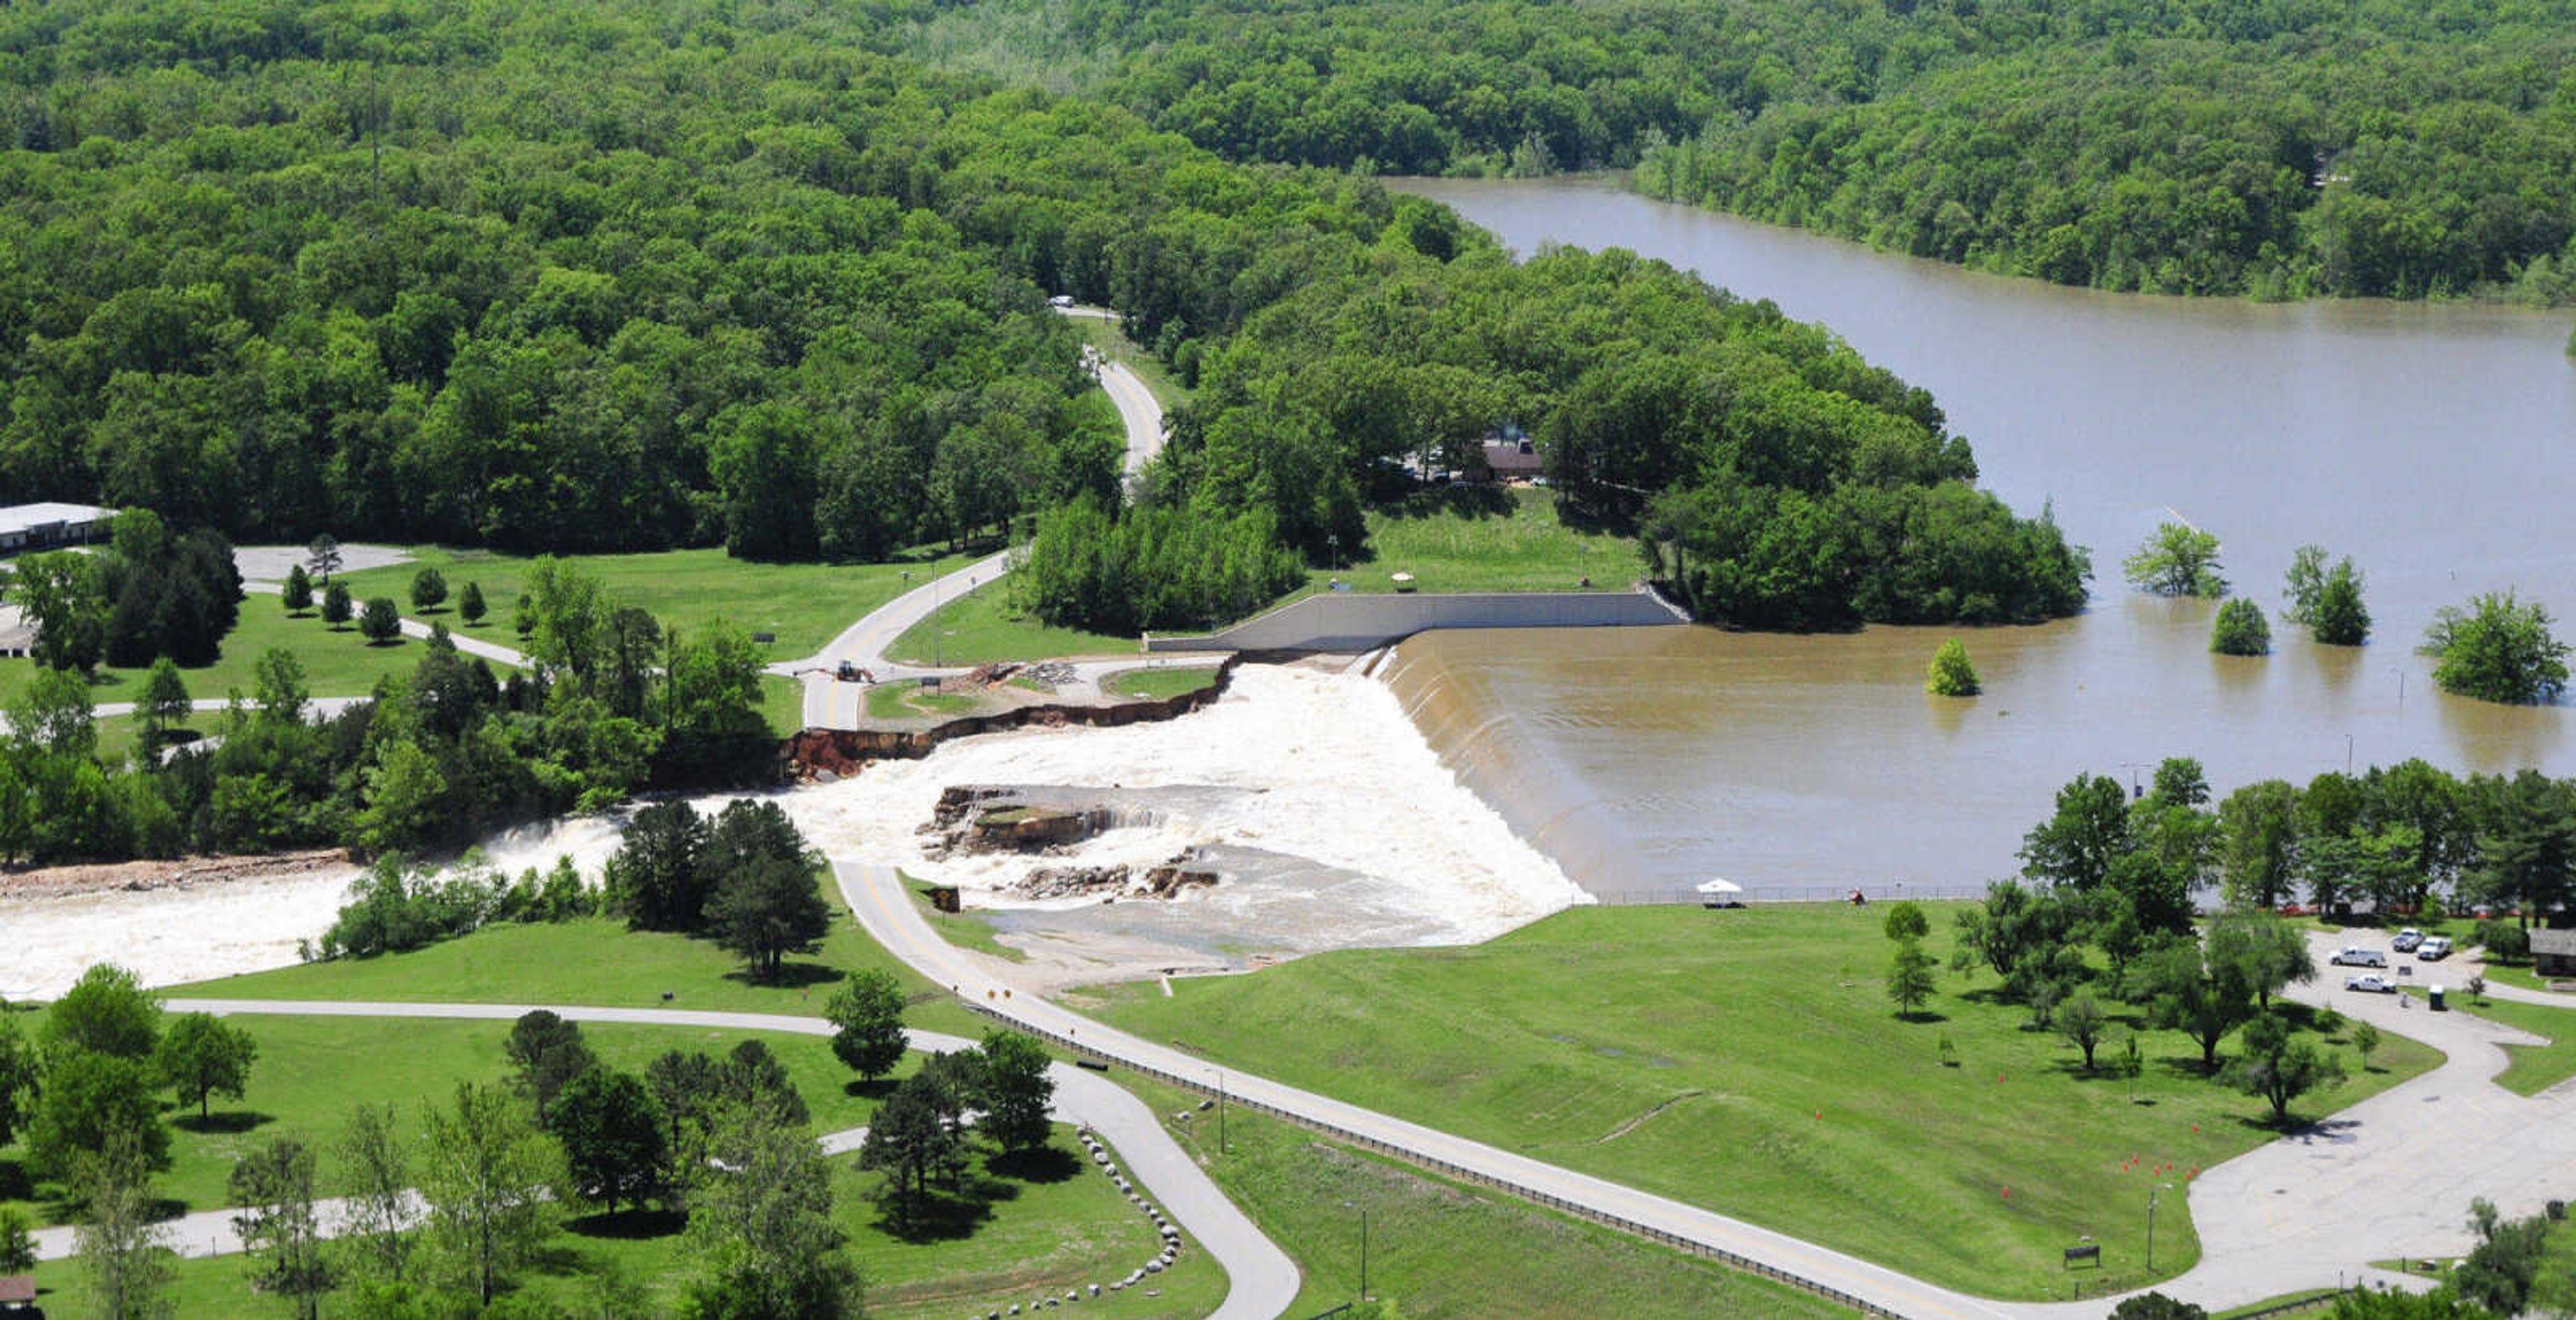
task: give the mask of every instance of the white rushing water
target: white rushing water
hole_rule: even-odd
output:
[[[150,985],[168,985],[297,963],[299,941],[320,936],[360,872],[353,866],[301,874],[179,889],[143,891],[112,890],[67,897],[0,899],[0,998],[48,998],[68,988],[88,966],[108,961],[135,971]]]
[[[1035,866],[1153,865],[1195,846],[1239,846],[1301,857],[1342,874],[1323,887],[1229,883],[1178,900],[1173,916],[1198,908],[1211,931],[1297,946],[1479,942],[1586,898],[1555,864],[1513,833],[1503,818],[1448,771],[1387,689],[1373,678],[1246,665],[1223,700],[1180,720],[1107,729],[1036,729],[951,742],[921,761],[880,764],[846,782],[791,794],[787,805],[814,843],[828,854],[892,861],[923,880],[958,885],[970,906],[1040,908],[1081,902],[1034,903],[997,892]],[[1190,793],[1158,806],[1159,824],[1112,830],[1052,858],[982,855],[930,860],[919,832],[946,786],[975,783],[1144,787],[1205,786],[1239,791]]]
[[[829,856],[890,861],[927,880],[959,885],[977,906],[1026,908],[1026,926],[1045,926],[1047,904],[1016,901],[996,891],[1038,865],[1155,865],[1195,846],[1252,848],[1318,862],[1321,879],[1232,881],[1169,904],[1121,905],[1166,927],[1183,926],[1208,942],[1304,947],[1478,942],[1585,899],[1580,890],[1446,769],[1382,683],[1356,676],[1247,665],[1224,700],[1180,720],[1107,729],[1030,730],[958,740],[920,761],[882,763],[849,780],[777,795],[815,846]],[[326,929],[358,872],[354,869],[188,889],[0,901],[0,996],[38,997],[59,993],[93,962],[117,961],[157,986],[294,964],[298,945]],[[978,856],[929,861],[919,832],[945,786],[965,783],[1209,787],[1176,796],[1157,826],[1115,829],[1059,857]],[[623,815],[561,819],[504,832],[484,844],[485,863],[512,875],[568,855],[593,880],[616,846]],[[701,810],[719,809],[727,795],[698,799]]]

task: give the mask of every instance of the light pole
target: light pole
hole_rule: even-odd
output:
[[[2147,1209],[2147,1240],[2146,1263],[2148,1271],[2152,1274],[2153,1266],[2154,1218],[2161,1191],[2170,1189],[2171,1184],[2160,1184],[2150,1191],[2150,1200]]]
[[[2346,774],[2348,778],[2352,773],[2354,753],[2354,734],[2347,732],[2347,765]]]
[[[941,668],[941,629],[939,617],[941,578],[935,575],[931,583],[934,594],[934,608],[929,620],[933,631],[934,653],[934,668]]]
[[[1220,1155],[1227,1153],[1226,1122],[1227,1097],[1223,1073],[1221,1069],[1217,1071],[1220,1126]]]
[[[1364,1304],[1368,1298],[1367,1277],[1368,1243],[1368,1213],[1366,1208],[1345,1200],[1344,1208],[1357,1209],[1360,1217],[1360,1274],[1359,1301]]]

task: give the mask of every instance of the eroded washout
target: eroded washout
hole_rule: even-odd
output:
[[[1580,889],[1444,766],[1385,685],[1369,677],[1305,667],[1243,666],[1223,700],[1179,720],[1109,729],[1031,729],[954,741],[919,760],[878,763],[852,779],[779,791],[777,798],[825,857],[892,863],[926,883],[957,886],[967,907],[992,912],[1010,940],[1042,941],[1075,960],[1089,947],[1103,965],[1158,959],[1208,964],[1342,947],[1473,943],[1586,899]],[[91,962],[119,961],[161,985],[288,965],[329,923],[358,872],[349,866],[271,880],[157,892],[104,891],[63,898],[0,899],[0,925],[11,949],[0,992],[19,998],[59,993]],[[980,851],[947,848],[930,825],[944,789],[964,785],[1031,785],[1080,795],[1097,791],[1106,826],[1053,849]],[[484,862],[512,874],[568,855],[594,881],[615,849],[625,812],[524,826],[486,841]],[[1180,884],[1163,898],[1066,891],[1031,872],[1148,871],[1184,857],[1218,876],[1214,884]],[[712,812],[733,794],[695,799]]]

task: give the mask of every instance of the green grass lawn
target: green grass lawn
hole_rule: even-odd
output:
[[[1158,1250],[1155,1232],[1102,1175],[1072,1153],[1079,1148],[1070,1128],[1057,1127],[1051,1156],[1004,1162],[981,1150],[971,1175],[989,1197],[969,1235],[899,1236],[887,1229],[872,1198],[879,1176],[858,1170],[850,1155],[833,1160],[835,1213],[866,1283],[869,1315],[900,1318],[955,1315],[961,1308],[989,1309],[1124,1276]],[[692,1270],[687,1248],[676,1231],[622,1237],[578,1218],[556,1240],[549,1257],[519,1283],[530,1298],[576,1314],[597,1313],[601,1288],[612,1288],[634,1307],[618,1314],[673,1314]],[[1134,1320],[1176,1320],[1208,1314],[1225,1292],[1225,1274],[1204,1252],[1192,1249],[1155,1281],[1155,1297],[1140,1289],[1083,1302],[1084,1312]],[[288,1314],[282,1305],[253,1300],[244,1278],[244,1260],[237,1256],[183,1260],[171,1296],[176,1314],[186,1316]],[[59,1315],[84,1314],[90,1292],[76,1262],[48,1262],[36,1272],[45,1303]]]
[[[1215,682],[1216,670],[1204,665],[1162,668],[1143,668],[1121,671],[1103,678],[1102,685],[1109,694],[1140,699],[1163,699],[1201,690]]]
[[[2539,975],[2532,964],[2502,964],[2490,961],[2485,966],[2485,974],[2492,983],[2563,995],[2570,1008],[2576,1008],[2576,992],[2554,991],[2551,984],[2552,979],[2564,984],[2567,978],[2544,978]]]
[[[950,944],[1014,962],[1025,961],[1028,956],[1024,951],[1001,944],[997,937],[998,931],[991,921],[973,912],[945,913],[932,906],[927,895],[931,885],[906,872],[900,872],[905,885],[912,895],[924,920]]]
[[[2490,998],[2481,1003],[2473,1002],[2465,990],[2453,986],[2445,996],[2451,1011],[2468,1011],[2549,1040],[2545,1046],[2504,1046],[2510,1064],[2496,1079],[2497,1084],[2520,1095],[2531,1096],[2576,1075],[2576,1005],[2565,1007],[2529,1004]]]
[[[869,687],[866,693],[866,715],[873,720],[902,720],[941,718],[972,713],[980,703],[973,697],[960,694],[946,694],[907,681],[882,683]]]
[[[192,1211],[228,1205],[227,1180],[239,1156],[276,1138],[289,1137],[326,1152],[357,1103],[395,1103],[407,1128],[416,1129],[420,1104],[443,1101],[460,1081],[498,1081],[508,1072],[503,1052],[508,1022],[273,1016],[235,1019],[258,1043],[260,1052],[242,1101],[216,1100],[210,1126],[198,1131],[192,1111],[173,1114],[172,1168],[158,1180],[158,1193]],[[844,1090],[853,1075],[833,1057],[825,1037],[762,1033],[803,1094],[820,1132],[865,1124],[874,1104]],[[668,1049],[696,1049],[721,1054],[752,1033],[585,1023],[583,1037],[606,1063],[635,1071]],[[22,1207],[41,1223],[64,1222],[66,1210],[39,1185],[39,1199]],[[327,1192],[336,1189],[326,1156],[323,1172]],[[0,1158],[14,1158],[24,1151],[12,1146]]]
[[[1049,626],[1010,607],[1005,584],[987,582],[947,605],[899,637],[889,650],[889,658],[910,665],[968,665],[1010,660],[1041,660],[1070,656],[1134,654],[1138,639]]]
[[[1455,488],[1421,493],[1405,503],[1374,507],[1367,512],[1368,546],[1363,557],[1346,562],[1338,573],[1329,567],[1311,572],[1309,590],[1322,590],[1337,576],[1362,593],[1396,591],[1392,573],[1411,572],[1413,589],[1424,592],[1515,592],[1584,590],[1585,577],[1593,590],[1626,590],[1644,571],[1635,538],[1569,527],[1558,519],[1553,491],[1534,487]]]
[[[1198,1096],[1130,1075],[1112,1073],[1163,1116],[1165,1126],[1221,1186],[1299,1265],[1305,1282],[1288,1315],[1309,1316],[1353,1300],[1359,1286],[1359,1210],[1369,1212],[1369,1294],[1395,1301],[1407,1320],[1507,1315],[1533,1320],[1747,1317],[1762,1320],[1814,1320],[1851,1314],[1817,1297],[1481,1188],[1462,1185],[1326,1141],[1291,1124],[1234,1109],[1225,1117],[1225,1151],[1219,1154],[1217,1114],[1197,1111]]]
[[[1944,973],[1934,1021],[1899,1021],[1882,992],[1889,949],[1876,911],[1833,906],[1714,912],[1693,908],[1573,909],[1477,948],[1323,953],[1247,976],[1178,982],[1170,1000],[1154,987],[1114,987],[1076,997],[1121,1026],[1251,1071],[1751,1220],[1971,1292],[2016,1298],[2065,1297],[2060,1250],[2087,1234],[2106,1248],[2101,1286],[2141,1284],[2146,1193],[2271,1139],[2263,1103],[2202,1078],[2196,1049],[2174,1033],[2145,1033],[2143,1077],[2082,1073],[2074,1050],[2052,1034],[2025,1030],[2026,1011],[1989,1000],[1991,984]],[[2373,1057],[2343,1088],[2300,1107],[2310,1115],[2353,1102],[2436,1063],[2436,1051],[2392,1036]],[[2196,1237],[2169,1201],[2159,1227],[2159,1275],[2186,1270],[2198,1257]],[[1947,955],[1953,926],[1936,908],[1931,952]],[[1955,1042],[1959,1067],[1941,1066],[1943,1037]]]
[[[798,680],[765,674],[761,677],[762,693],[762,715],[770,731],[781,738],[792,736],[804,729],[803,685]]]
[[[247,700],[255,690],[254,663],[266,650],[282,647],[294,653],[305,667],[309,691],[316,696],[364,696],[381,676],[410,673],[420,660],[425,644],[407,637],[382,646],[368,644],[353,625],[335,633],[315,614],[290,619],[277,596],[252,594],[241,603],[239,625],[223,640],[220,657],[212,666],[180,670],[191,699],[222,700],[237,689]],[[139,701],[149,668],[123,669],[101,667],[92,680],[92,700],[100,704]],[[15,699],[35,677],[38,667],[31,658],[0,658],[0,703]],[[209,730],[217,716],[199,713],[196,727]]]
[[[765,649],[771,660],[790,660],[812,654],[854,621],[920,581],[971,561],[964,555],[937,556],[928,550],[902,562],[860,565],[758,563],[730,558],[719,548],[633,554],[569,556],[568,561],[600,577],[610,594],[688,633],[723,618],[751,631],[774,633],[776,641]],[[531,559],[489,550],[412,547],[417,562],[342,574],[357,595],[392,595],[413,617],[448,620],[451,627],[506,645],[515,645],[514,610]],[[423,614],[408,609],[408,587],[414,575],[424,566],[438,566],[449,582],[450,601],[440,612]],[[479,627],[466,631],[451,607],[468,581],[478,582],[491,611]]]
[[[838,917],[818,956],[789,960],[790,975],[771,985],[743,978],[738,961],[710,942],[663,932],[635,932],[608,918],[554,924],[498,925],[412,952],[305,965],[173,988],[171,996],[308,1000],[560,1004],[661,1007],[669,990],[668,1007],[691,1010],[744,1011],[820,1016],[838,981],[850,971],[874,967],[894,973],[917,1000],[906,1018],[912,1026],[980,1037],[990,1020],[969,1012],[865,937],[840,902],[837,887],[826,877],[824,890]]]

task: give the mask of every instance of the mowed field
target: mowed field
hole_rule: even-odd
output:
[[[1899,1020],[1882,989],[1891,946],[1880,930],[1882,909],[1835,906],[1716,911],[1687,908],[1573,909],[1481,947],[1320,954],[1246,976],[1175,982],[1172,999],[1152,987],[1119,987],[1071,997],[1121,1026],[1227,1064],[1777,1228],[1971,1293],[2016,1298],[2065,1297],[2060,1250],[2087,1237],[2104,1246],[2103,1286],[2142,1282],[2147,1193],[2272,1138],[2264,1103],[2202,1077],[2197,1048],[2175,1032],[2141,1034],[2142,1074],[2083,1073],[2077,1052],[2054,1034],[2026,1029],[2027,1010],[1990,999],[1991,977],[1970,981],[1945,970],[1928,1020]],[[2310,1115],[2355,1101],[2438,1062],[2436,1051],[2391,1036],[2365,1069],[2340,1033],[2326,1038],[2354,1075],[2341,1089],[2297,1107]],[[2179,1273],[2199,1256],[2188,1218],[2169,1196],[2158,1221],[2157,1275]],[[1930,950],[1947,959],[1952,912],[1936,906]]]
[[[970,562],[969,556],[924,553],[916,560],[879,564],[758,563],[730,558],[720,547],[636,554],[567,556],[565,561],[599,577],[610,595],[688,634],[722,618],[752,632],[770,632],[776,639],[766,650],[771,660],[794,660],[813,653],[850,624],[919,581]],[[514,644],[514,607],[533,559],[491,550],[411,547],[415,562],[342,574],[358,597],[391,596],[415,617],[463,626],[453,615],[454,601],[469,580],[479,584],[491,613],[473,634],[507,645]],[[422,567],[438,567],[449,585],[449,604],[436,614],[412,611],[408,599],[409,584]]]

